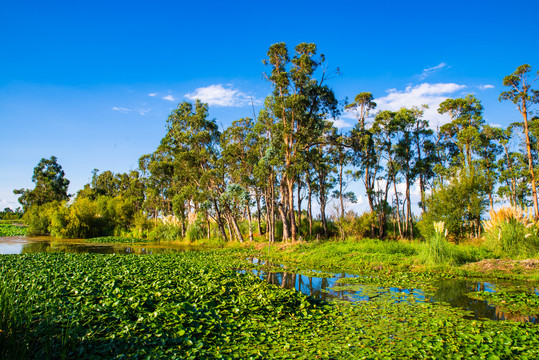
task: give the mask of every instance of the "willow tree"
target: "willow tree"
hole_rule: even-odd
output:
[[[295,219],[294,204],[294,188],[301,172],[300,160],[304,158],[305,152],[308,148],[320,142],[325,128],[325,119],[338,113],[338,103],[332,90],[324,83],[327,76],[322,66],[325,60],[323,55],[317,56],[317,49],[315,44],[309,43],[302,43],[296,46],[294,55],[290,54],[285,43],[278,43],[270,46],[267,54],[268,58],[263,63],[271,67],[271,73],[266,77],[273,85],[272,101],[266,102],[268,111],[271,117],[275,118],[278,125],[278,133],[273,135],[278,136],[283,159],[281,195],[283,199],[283,209],[289,224],[290,239],[297,240],[298,230]]]
[[[539,72],[537,72],[534,79],[528,78],[531,71],[531,65],[525,64],[520,66],[510,75],[503,78],[503,85],[509,87],[509,90],[505,91],[500,94],[499,101],[508,100],[514,103],[517,107],[523,118],[523,125],[525,136],[525,141],[528,164],[532,188],[532,196],[534,208],[534,218],[539,219],[539,210],[536,185],[532,152],[532,147],[530,139],[530,125],[528,121],[529,110],[532,105],[539,103],[539,90],[535,90],[531,88],[532,84],[539,76]]]

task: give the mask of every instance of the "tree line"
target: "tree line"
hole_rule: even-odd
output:
[[[504,129],[485,124],[481,102],[473,95],[446,100],[439,105],[438,112],[449,116],[450,121],[435,131],[424,117],[425,106],[416,103],[396,111],[378,110],[372,93],[360,92],[352,102],[338,100],[328,83],[332,76],[326,69],[324,56],[319,54],[315,44],[301,43],[291,53],[283,42],[270,46],[264,63],[268,69],[266,78],[273,88],[262,109],[252,118],[246,117],[235,121],[221,132],[215,120],[209,117],[208,105],[200,101],[180,103],[171,113],[166,122],[166,134],[155,151],[140,158],[138,170],[125,174],[94,171],[92,181],[79,191],[73,203],[62,207],[64,216],[58,216],[57,205],[46,225],[48,230],[56,222],[57,234],[74,222],[80,227],[87,221],[104,233],[136,228],[140,231],[172,215],[180,237],[193,236],[242,241],[264,235],[270,242],[335,235],[344,238],[360,225],[365,236],[385,238],[390,227],[394,236],[412,238],[430,230],[433,221],[444,221],[448,230],[455,238],[479,234],[481,215],[499,199],[520,207],[532,205],[535,217],[539,217],[535,182],[539,145],[539,120],[531,115],[530,108],[539,101],[539,92],[531,88],[534,78],[529,64],[520,66],[502,82],[509,89],[501,93],[500,100],[516,104],[523,118]],[[54,157],[42,160],[34,172],[35,190],[15,190],[25,211],[39,218],[42,210],[32,210],[52,202],[60,203],[68,198],[66,181]],[[355,180],[363,185],[370,212],[357,216],[346,210],[358,199],[349,186]],[[333,121],[345,112],[353,113],[357,121],[350,131],[338,130]],[[421,220],[412,213],[412,187],[419,188]],[[81,204],[77,212],[91,207],[95,218],[77,219],[76,204]],[[522,146],[511,146],[521,134],[525,136]],[[319,204],[318,217],[313,214],[313,201]],[[332,217],[328,220],[329,204],[334,206]],[[75,236],[76,231],[64,232],[64,236]]]

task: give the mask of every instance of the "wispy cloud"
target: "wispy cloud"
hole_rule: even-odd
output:
[[[148,96],[153,97],[155,97],[159,94],[157,93],[149,93]]]
[[[194,92],[186,94],[185,97],[191,100],[195,100],[198,99],[213,106],[230,107],[239,107],[251,104],[252,101],[255,104],[260,104],[259,100],[253,98],[249,95],[229,86],[225,87],[221,84],[215,84],[205,87],[197,88]]]
[[[163,99],[168,101],[172,101],[173,102],[177,100],[171,95],[166,95],[168,96],[164,96]]]
[[[121,113],[128,113],[132,110],[124,107],[118,107],[116,106],[112,108],[113,111],[117,111]]]
[[[147,114],[147,113],[151,111],[151,108],[143,108],[136,110],[140,113],[139,114],[143,116]]]
[[[334,120],[333,119],[333,124],[337,129],[350,128],[354,126],[352,125],[341,118],[339,118]]]
[[[445,62],[443,62],[435,66],[429,68],[423,69],[423,71],[419,77],[422,81],[424,79],[433,73],[437,72],[443,69],[450,68]]]
[[[448,118],[444,115],[438,114],[437,110],[439,106],[439,104],[457,92],[467,87],[466,86],[453,83],[440,83],[434,84],[424,83],[419,85],[406,87],[404,91],[399,91],[396,89],[391,89],[387,90],[388,94],[387,96],[375,99],[377,105],[377,110],[389,110],[396,111],[403,107],[427,105],[429,108],[425,110],[424,118],[428,120],[433,128],[447,122]]]
[[[481,90],[485,90],[494,88],[494,86],[489,84],[485,84],[487,85],[481,85],[477,87]]]

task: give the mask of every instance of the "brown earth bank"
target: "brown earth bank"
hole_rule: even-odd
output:
[[[539,260],[537,259],[516,260],[506,259],[485,259],[478,262],[468,264],[463,267],[473,271],[484,272],[500,271],[504,272],[526,272],[530,273],[539,271]]]

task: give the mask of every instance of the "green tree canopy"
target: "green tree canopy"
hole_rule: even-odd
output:
[[[61,166],[57,163],[57,159],[54,155],[48,159],[42,158],[38,164],[34,169],[32,180],[35,184],[35,188],[31,190],[27,189],[18,189],[14,190],[14,194],[21,195],[18,200],[23,207],[24,211],[34,205],[41,205],[55,201],[60,201],[69,199],[67,192],[68,186],[70,182],[65,178],[65,174]]]

